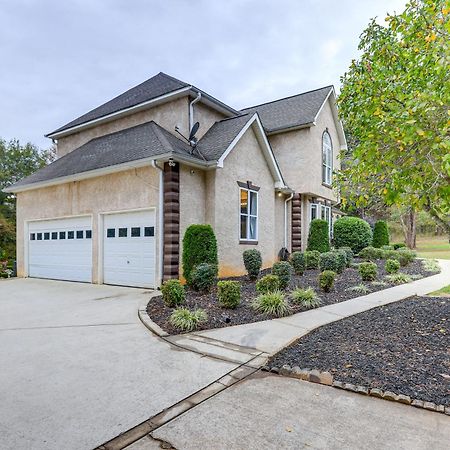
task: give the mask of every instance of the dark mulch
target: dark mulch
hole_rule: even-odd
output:
[[[257,312],[251,307],[251,303],[257,295],[255,286],[255,282],[250,281],[247,276],[229,278],[241,282],[241,304],[235,309],[224,309],[218,304],[216,287],[212,289],[210,293],[204,294],[188,289],[185,306],[190,309],[201,308],[207,312],[209,320],[198,329],[209,329],[256,322],[273,318]],[[313,287],[321,298],[321,306],[337,303],[365,294],[345,290],[361,283],[358,270],[349,268],[337,276],[334,289],[329,294],[319,290],[318,282],[319,270],[308,270],[301,276],[294,276],[288,290],[297,287]],[[169,324],[169,317],[174,310],[164,305],[161,295],[151,299],[147,307],[147,311],[152,320],[167,332],[172,335],[180,332]],[[423,276],[428,276],[432,273],[424,271],[420,260],[415,260],[405,268],[401,268],[402,272],[410,274],[419,274]],[[374,286],[369,283],[365,283],[372,293],[392,286],[393,285],[379,286]],[[379,280],[383,279],[386,274],[384,270],[384,261],[377,262],[379,273]],[[292,305],[292,314],[307,310],[299,305]],[[266,270],[261,273],[261,277],[271,271]]]
[[[324,371],[330,371],[336,380],[404,394],[417,399],[450,406],[450,337],[449,333],[450,309],[450,298],[440,297],[412,297],[405,300],[374,309],[322,327],[302,338],[273,357],[269,364],[280,367],[285,364]]]

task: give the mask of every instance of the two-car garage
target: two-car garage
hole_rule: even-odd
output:
[[[101,282],[108,284],[142,287],[155,287],[156,273],[155,218],[155,209],[106,214],[90,215],[28,222],[28,276],[33,277],[72,281],[92,282],[94,277]],[[101,236],[96,236],[93,230],[93,219],[97,221]],[[98,275],[95,276],[93,268],[94,254],[98,265]]]

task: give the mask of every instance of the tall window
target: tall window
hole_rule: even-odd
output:
[[[258,237],[258,194],[256,191],[240,188],[240,240],[253,241],[257,241]]]
[[[329,226],[329,232],[331,236],[332,228],[332,219],[331,208],[332,207],[317,203],[311,203],[310,206],[310,221],[314,220],[315,219],[321,219],[327,221]]]
[[[332,183],[332,159],[333,155],[331,138],[328,132],[324,131],[322,139],[322,180],[324,184],[331,185]]]

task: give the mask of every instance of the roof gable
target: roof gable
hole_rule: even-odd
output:
[[[258,112],[265,130],[270,134],[281,130],[305,126],[312,125],[326,100],[333,90],[333,86],[327,86],[322,88],[266,103],[243,109],[242,112],[247,113]]]

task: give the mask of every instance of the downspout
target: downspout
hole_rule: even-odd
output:
[[[158,234],[159,240],[159,281],[161,286],[163,280],[164,266],[164,255],[163,251],[164,233],[164,175],[164,169],[157,164],[156,160],[152,160],[151,165],[155,168],[159,170],[159,202],[158,206],[159,220],[159,230]]]
[[[198,92],[197,97],[190,102],[189,107],[189,134],[194,124],[194,110],[193,105],[197,103],[201,98],[202,95],[201,92]]]
[[[284,211],[284,246],[287,250],[288,240],[288,216],[287,212],[288,210],[287,205],[289,201],[291,201],[294,195],[293,191],[290,196],[285,200]]]

